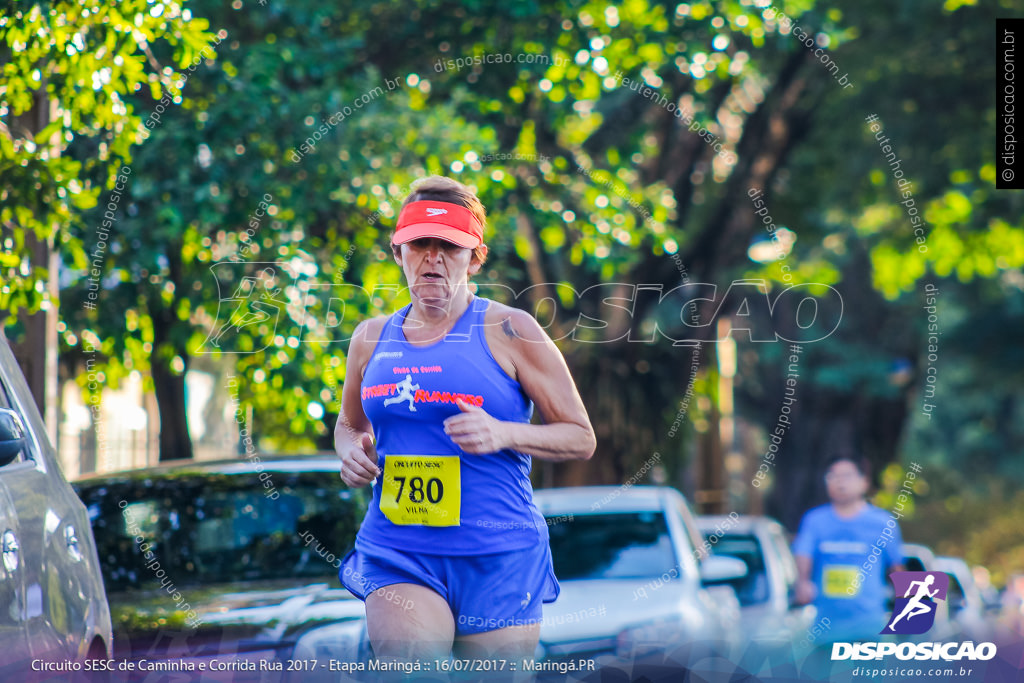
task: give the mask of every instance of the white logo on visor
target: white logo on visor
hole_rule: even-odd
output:
[[[428,216],[435,216],[448,213],[447,209],[430,207],[426,209]]]

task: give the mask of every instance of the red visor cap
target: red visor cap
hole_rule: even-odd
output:
[[[391,244],[398,245],[415,239],[429,237],[439,238],[465,248],[475,248],[481,245],[483,240],[483,229],[474,214],[468,209],[460,205],[446,202],[424,200],[408,203],[401,211]]]

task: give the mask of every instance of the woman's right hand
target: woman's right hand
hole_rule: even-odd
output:
[[[370,484],[379,474],[379,469],[377,465],[378,458],[371,435],[364,433],[359,438],[359,443],[346,439],[338,446],[337,450],[342,462],[340,473],[342,481],[350,487],[357,488]]]

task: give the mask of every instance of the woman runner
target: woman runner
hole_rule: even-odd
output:
[[[366,320],[356,328],[350,348],[335,439],[343,481],[352,488],[374,483],[372,501],[357,538],[339,573],[344,586],[366,603],[367,629],[377,658],[422,659],[475,656],[532,657],[538,644],[543,602],[553,602],[560,591],[553,573],[546,522],[534,504],[529,476],[532,458],[560,461],[591,458],[596,442],[590,420],[560,352],[531,314],[472,294],[468,279],[479,272],[488,254],[483,237],[487,214],[472,189],[445,177],[434,176],[417,181],[403,204],[391,243],[395,261],[402,267],[411,293],[411,303],[393,315]],[[544,424],[530,424],[535,405]]]

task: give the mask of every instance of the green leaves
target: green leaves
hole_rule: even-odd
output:
[[[0,115],[13,136],[0,136],[4,251],[0,249],[0,310],[39,306],[43,300],[33,281],[41,264],[25,263],[25,234],[55,237],[67,267],[61,308],[70,336],[90,329],[103,340],[111,374],[173,362],[237,376],[266,448],[308,448],[325,443],[344,372],[344,350],[356,322],[406,302],[387,239],[412,180],[436,172],[473,185],[488,208],[490,261],[478,279],[522,291],[535,284],[569,283],[577,292],[602,283],[677,285],[683,273],[721,287],[737,277],[767,278],[775,288],[812,281],[836,286],[850,302],[849,325],[822,349],[822,373],[808,372],[806,382],[874,397],[905,398],[911,389],[891,382],[893,358],[914,364],[913,292],[925,277],[1005,282],[1024,264],[1024,227],[1015,201],[994,191],[994,170],[979,143],[978,123],[995,115],[975,75],[989,67],[984,42],[992,7],[956,8],[957,33],[947,38],[949,12],[934,3],[845,2],[825,8],[810,0],[774,3],[790,20],[787,24],[763,2],[611,3],[519,3],[486,9],[418,2],[403,6],[360,0],[341,6],[310,0],[241,4],[201,0],[190,4],[86,1],[30,5],[0,23],[5,54]],[[619,415],[609,452],[618,469],[664,434],[665,409],[690,378],[675,349],[628,343],[565,344],[576,374],[625,385],[644,368],[630,407],[588,395],[599,422]],[[238,329],[217,350],[208,341],[238,305],[234,290],[269,264],[277,268],[276,320]],[[91,247],[122,163],[133,170],[104,256],[100,311],[81,308]],[[774,217],[799,237],[786,261],[756,266],[746,256],[751,241],[765,234],[747,199],[751,187],[764,188]],[[916,211],[927,224],[923,251],[894,178],[862,116],[877,112],[913,186]],[[18,132],[15,118],[45,92],[63,107],[51,123]],[[791,29],[798,24],[857,85],[845,90]],[[594,312],[584,300],[562,300],[567,320]],[[510,55],[511,61],[445,64],[488,55]],[[214,268],[234,259],[238,271],[220,281]],[[651,325],[653,313],[640,306],[631,325]]]
[[[175,72],[158,61],[152,51],[166,44],[174,46],[184,43],[177,64],[210,41],[205,22],[192,20],[180,2],[162,3],[160,14],[145,0],[85,0],[81,2],[21,3],[0,21],[0,52],[4,66],[0,75],[0,119],[11,135],[0,146],[0,173],[4,179],[0,205],[5,232],[20,249],[24,247],[17,234],[29,230],[67,250],[67,261],[80,264],[81,243],[64,232],[79,220],[79,212],[94,205],[100,189],[110,185],[120,165],[128,161],[140,121],[127,99],[144,84],[157,85],[162,77],[169,81]],[[35,279],[15,269],[5,268],[0,274],[4,284],[0,296],[0,308],[13,317],[23,307],[33,311],[43,300],[27,293],[35,289]],[[91,140],[91,153],[81,161],[65,157],[67,146],[77,137]],[[18,259],[31,262],[27,253],[19,250]]]

